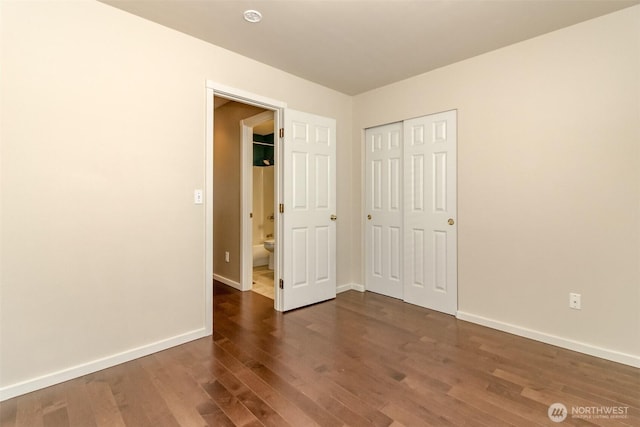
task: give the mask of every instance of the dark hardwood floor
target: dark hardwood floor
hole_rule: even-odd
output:
[[[345,292],[334,300],[284,314],[272,310],[273,301],[253,292],[241,293],[216,282],[214,296],[215,335],[0,403],[0,423],[1,427],[68,426],[312,426],[435,426],[458,425],[477,426],[612,425],[640,426],[640,370],[485,328],[372,293]],[[619,418],[573,418],[570,412],[564,423],[553,423],[548,416],[549,404],[562,402],[569,410],[612,411],[615,406]]]

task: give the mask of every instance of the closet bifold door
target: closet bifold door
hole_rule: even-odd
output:
[[[455,314],[457,310],[457,246],[456,193],[456,111],[448,111],[405,121],[403,128],[404,139],[403,150],[404,174],[404,301],[450,314]]]
[[[402,270],[403,270],[402,256],[403,244],[402,216],[403,202],[403,176],[402,153],[403,131],[402,122],[366,129],[365,136],[365,281],[367,290],[396,298],[403,298]]]

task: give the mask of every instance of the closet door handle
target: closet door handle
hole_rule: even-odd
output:
[[[331,215],[330,219],[332,220],[330,221],[335,221],[337,220],[337,216],[335,215]]]

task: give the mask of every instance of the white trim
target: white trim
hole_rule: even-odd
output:
[[[128,350],[81,364],[55,372],[0,388],[0,401],[2,401],[34,391],[64,382],[73,379],[142,357],[211,335],[206,328],[202,328],[142,346]]]
[[[516,335],[571,350],[608,360],[639,368],[640,368],[640,356],[620,352],[565,338],[539,331],[476,315],[469,313],[458,311],[456,315],[458,319],[466,321]]]
[[[351,289],[360,292],[365,292],[365,290],[366,290],[364,285],[356,283],[352,283],[351,285]]]
[[[237,282],[220,275],[214,274],[213,279],[220,282],[224,284],[232,287],[240,291],[243,291],[241,284]]]
[[[209,80],[206,80],[206,87],[214,91],[217,95],[247,104],[257,106],[264,108],[270,108],[274,110],[286,108],[287,104],[284,102],[258,95],[239,89],[231,87]]]
[[[367,282],[366,264],[367,248],[366,244],[367,220],[365,220],[367,214],[366,195],[366,142],[366,128],[360,129],[360,172],[361,170],[360,179],[361,186],[359,190],[360,196],[360,208],[359,216],[357,221],[360,225],[361,241],[359,254],[360,256],[360,266],[362,285],[363,291],[366,290]]]
[[[274,195],[274,205],[277,206],[284,201],[284,183],[282,178],[284,173],[283,165],[285,160],[283,147],[284,139],[280,137],[280,129],[284,127],[284,118],[285,106],[274,111],[275,130],[274,137],[274,158],[276,163],[274,177],[275,182]],[[277,244],[274,253],[274,265],[275,269],[274,278],[274,284],[275,288],[274,297],[274,306],[275,310],[282,312],[284,307],[283,290],[278,285],[284,271],[283,252],[283,244]],[[277,209],[274,213],[274,235],[276,242],[284,242],[284,237],[282,225],[282,216]]]
[[[285,102],[275,100],[215,82],[207,79],[206,84],[207,89],[212,91],[213,95],[229,99],[250,105],[256,106],[274,111],[275,129],[280,129],[283,123],[284,111],[287,105]],[[280,203],[282,193],[280,176],[283,172],[280,150],[281,139],[279,137],[275,142],[275,136],[274,134],[275,156],[279,159],[276,163],[275,179],[276,181],[276,203]],[[274,280],[277,283],[281,277],[282,266],[280,264],[282,245],[277,245],[274,252],[275,262]],[[283,311],[281,288],[276,287],[274,298],[274,309],[278,311]],[[281,241],[280,220],[280,215],[276,215],[274,227],[274,233],[277,241]],[[211,138],[207,141],[213,151],[213,139],[214,121],[207,121],[207,136],[210,132]],[[206,260],[213,259],[213,232],[207,235],[206,239],[211,239],[211,251],[205,254]],[[207,182],[213,183],[213,163],[211,163],[211,176],[207,175]],[[211,96],[209,101],[213,103],[213,96]]]
[[[364,286],[360,284],[354,283],[346,283],[348,284],[338,285],[336,288],[336,292],[337,294],[351,290],[354,290],[360,292],[364,292],[365,290]]]
[[[241,143],[241,154],[240,159],[241,181],[240,186],[242,195],[241,198],[241,236],[240,240],[241,268],[241,283],[243,291],[252,290],[253,252],[253,221],[250,217],[253,207],[253,127],[261,123],[273,119],[275,128],[275,110],[269,110],[240,121]],[[276,132],[274,128],[274,138]],[[276,193],[274,187],[274,197]]]
[[[205,274],[204,278],[205,310],[205,328],[210,336],[213,332],[213,285],[212,281],[213,273],[213,173],[214,155],[213,151],[214,111],[214,89],[206,88],[206,114],[205,123],[206,123],[204,147],[205,179],[204,185],[205,193],[205,225],[204,229],[205,243]]]

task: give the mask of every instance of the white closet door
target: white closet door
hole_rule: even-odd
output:
[[[390,124],[365,130],[366,145],[365,164],[366,208],[365,265],[367,290],[397,298],[403,298],[402,271],[402,187],[403,183],[402,158],[402,122]]]
[[[336,192],[336,120],[287,109],[285,113],[284,160],[284,182],[283,247],[284,265],[282,298],[285,311],[336,297]]]
[[[456,111],[449,111],[404,121],[404,192],[405,196],[404,211],[404,301],[454,315],[457,310],[457,248],[456,197]]]

